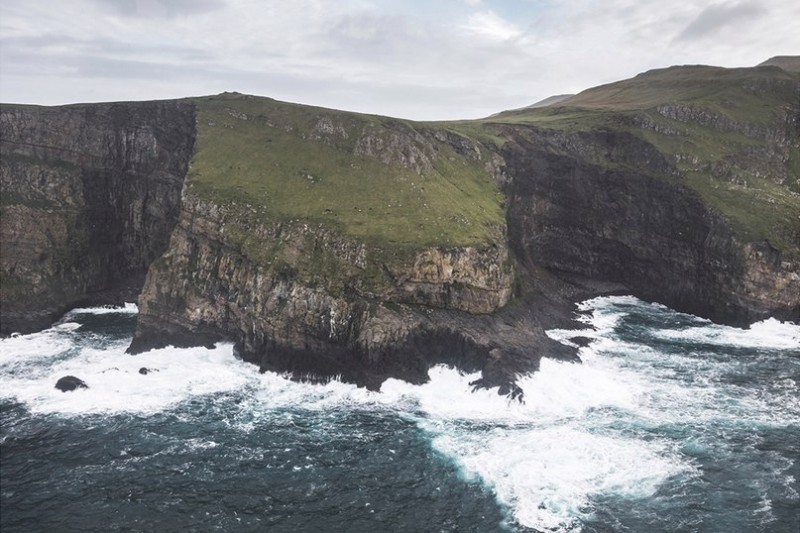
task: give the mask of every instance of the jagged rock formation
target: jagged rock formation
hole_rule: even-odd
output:
[[[800,320],[800,76],[774,67],[735,70],[677,66],[591,90],[546,107],[508,112],[480,121],[432,125],[292,105],[236,94],[173,102],[74,106],[53,109],[4,106],[2,112],[3,253],[2,332],[36,328],[73,303],[139,293],[140,321],[130,349],[133,353],[168,344],[189,346],[232,340],[241,356],[263,368],[318,378],[336,376],[375,388],[388,376],[423,382],[432,363],[443,362],[484,373],[478,384],[514,394],[514,375],[536,369],[541,356],[575,359],[575,350],[549,340],[543,330],[570,324],[571,302],[604,292],[627,292],[720,321],[740,324],[770,316]]]

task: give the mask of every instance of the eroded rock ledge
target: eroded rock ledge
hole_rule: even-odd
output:
[[[507,174],[513,177],[507,185],[510,249],[525,264],[537,263],[554,272],[619,283],[636,296],[720,322],[742,326],[773,316],[788,320],[800,320],[800,261],[784,254],[765,241],[741,242],[725,219],[709,207],[682,183],[680,172],[647,143],[632,135],[613,131],[578,132],[570,135],[517,126],[506,131],[511,140],[503,151]],[[604,160],[599,162],[597,154],[603,154]]]

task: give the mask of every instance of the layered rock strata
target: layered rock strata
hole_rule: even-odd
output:
[[[33,331],[49,325],[67,309],[83,303],[118,303],[136,300],[149,265],[164,252],[179,212],[180,193],[194,146],[194,105],[177,102],[79,105],[54,108],[3,105],[0,111],[0,171],[1,201],[0,244],[3,248],[0,263],[1,333]]]
[[[374,247],[320,225],[259,220],[242,208],[223,207],[187,194],[168,250],[151,268],[140,299],[140,323],[130,350],[134,353],[168,344],[189,345],[227,340],[235,342],[241,356],[265,369],[293,372],[298,375],[339,376],[376,388],[385,377],[400,377],[416,382],[424,381],[428,367],[436,361],[460,362],[458,366],[481,370],[492,357],[496,359],[504,352],[513,352],[521,337],[536,338],[557,356],[570,357],[568,352],[546,338],[541,327],[528,320],[530,332],[498,331],[496,314],[511,298],[514,279],[507,247],[503,241],[479,247],[423,248],[398,257],[387,257]],[[499,368],[491,382],[498,385],[514,378]],[[244,226],[252,238],[241,242],[238,236]],[[522,360],[522,345],[516,357]]]
[[[795,257],[787,257],[765,241],[741,242],[725,220],[682,183],[680,173],[652,146],[630,134],[608,131],[585,132],[566,135],[530,128],[507,129],[512,140],[503,151],[507,174],[512,177],[507,186],[510,247],[524,264],[536,263],[561,274],[622,283],[631,294],[721,322],[742,325],[773,316],[797,321],[800,317],[800,264]],[[611,159],[599,164],[591,153],[602,153]]]

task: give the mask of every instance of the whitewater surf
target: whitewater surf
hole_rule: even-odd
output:
[[[324,527],[332,531],[414,530],[525,531],[797,531],[800,524],[798,486],[800,451],[800,326],[768,319],[744,330],[722,326],[629,297],[601,297],[578,306],[586,330],[550,330],[550,336],[565,343],[578,334],[594,341],[580,350],[582,365],[543,359],[540,372],[520,378],[524,404],[469,385],[476,378],[442,366],[431,369],[429,383],[417,386],[389,379],[378,393],[335,381],[324,384],[298,383],[237,360],[231,347],[153,350],[134,357],[124,354],[135,327],[136,307],[75,309],[49,330],[0,340],[0,380],[3,532],[37,529],[172,530],[201,529],[295,531]],[[53,387],[63,375],[76,375],[90,388],[64,394]]]

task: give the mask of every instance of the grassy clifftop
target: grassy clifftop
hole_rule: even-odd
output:
[[[547,107],[518,109],[482,120],[444,123],[421,123],[278,102],[271,99],[230,93],[191,100],[198,106],[197,151],[187,180],[191,193],[239,205],[271,220],[302,220],[319,223],[378,246],[410,249],[433,245],[456,246],[483,244],[497,239],[504,223],[502,197],[489,171],[494,155],[486,148],[504,143],[503,132],[507,126],[531,126],[565,135],[587,131],[609,130],[630,133],[653,145],[678,172],[682,183],[701,197],[706,204],[726,218],[742,240],[766,240],[789,255],[797,255],[800,238],[800,74],[774,66],[738,69],[685,65],[650,71],[630,79],[593,88]],[[612,167],[618,163],[594,151],[595,163]]]
[[[426,125],[400,120],[284,103],[267,98],[228,93],[191,100],[198,106],[196,153],[186,180],[191,193],[216,200],[241,205],[271,221],[303,220],[322,224],[375,245],[404,248],[434,245],[455,246],[484,244],[500,237],[504,221],[501,196],[486,166],[491,156],[482,146],[443,125]]]
[[[488,128],[519,124],[568,133],[592,130],[610,130],[630,133],[652,144],[680,173],[683,183],[699,195],[707,205],[725,217],[743,240],[768,240],[772,245],[793,256],[800,254],[800,104],[800,74],[774,66],[737,69],[701,66],[683,66],[649,71],[630,79],[590,89],[549,107],[506,112],[482,121]]]

